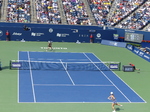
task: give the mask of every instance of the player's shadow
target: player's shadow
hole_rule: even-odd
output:
[[[125,109],[117,108],[116,107],[116,111],[124,110]]]

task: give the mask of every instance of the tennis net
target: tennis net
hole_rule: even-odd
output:
[[[49,70],[53,71],[54,70],[59,71],[63,70],[72,71],[103,71],[116,70],[120,70],[121,63],[119,62],[58,62],[42,61],[36,61],[20,60],[11,60],[10,63],[10,69],[15,70],[19,69],[20,70]]]

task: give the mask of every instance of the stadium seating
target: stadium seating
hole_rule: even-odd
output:
[[[67,19],[68,24],[73,25],[91,25],[91,23],[89,17],[87,13],[86,8],[83,1],[81,0],[62,0],[63,6],[65,13],[65,15]]]
[[[58,5],[58,1],[56,0],[48,0],[50,1],[44,0],[37,0],[36,8],[37,14],[37,22],[40,23],[45,23],[50,24],[48,23],[53,24],[61,24],[61,19]]]
[[[0,0],[0,9],[2,5],[2,0]]]
[[[118,25],[116,25],[120,28],[134,29],[139,30],[143,28],[144,26],[150,22],[150,4],[149,6],[150,2],[147,2],[139,8],[138,9],[138,10],[134,12],[131,16],[127,16],[129,17],[124,21],[122,22]]]
[[[80,25],[94,25],[90,17],[94,17],[96,25],[103,26],[111,26],[119,28],[132,29],[141,30],[143,29],[147,31],[150,31],[150,25],[149,27],[150,19],[150,4],[149,0],[10,0],[6,1],[0,0],[0,2],[1,15],[5,15],[6,17],[4,18],[5,22],[22,23],[34,23],[55,24],[59,24]],[[6,14],[2,14],[5,13],[5,8],[1,8],[2,7],[6,6],[2,3],[5,2],[4,4],[8,4]],[[33,15],[33,13],[35,7],[35,11]],[[0,19],[3,20],[2,17]],[[89,9],[91,10],[86,10]],[[91,12],[93,13],[88,13]]]
[[[100,0],[102,1],[98,0],[89,0],[90,7],[94,16],[97,23],[97,25],[99,25],[103,26],[107,24],[107,19],[106,18],[109,12],[113,2],[113,0]]]
[[[31,22],[30,17],[31,13],[30,15],[30,8],[31,10],[30,6],[31,8],[30,4],[30,0],[17,0],[19,1],[15,0],[8,0],[7,13],[7,20],[5,21],[10,22],[14,22],[18,23],[16,22],[23,23],[29,23]]]
[[[108,20],[109,25],[114,26],[119,22],[125,18],[126,17],[130,15],[134,10],[140,6],[140,4],[142,4],[144,0],[120,0],[116,3],[116,7],[115,10],[114,10],[112,15]]]

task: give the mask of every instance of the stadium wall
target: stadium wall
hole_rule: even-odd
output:
[[[0,28],[0,40],[6,40],[6,37],[5,32],[8,30],[10,33],[10,40],[15,41],[19,41],[23,39],[26,41],[47,41],[51,40],[55,42],[75,42],[78,40],[81,42],[90,42],[90,35],[92,34],[94,37],[94,42],[96,43],[100,43],[102,39],[108,40],[112,40],[113,38],[113,34],[117,34],[117,30],[113,30],[109,29],[105,30],[104,31],[102,27],[94,26],[85,26],[67,25],[57,25],[39,24],[30,24],[12,23],[1,23]],[[24,24],[25,25],[30,29],[26,31],[23,28]]]
[[[55,42],[75,42],[78,40],[81,42],[86,42],[86,43],[90,42],[90,35],[92,34],[94,37],[94,42],[97,43],[101,43],[101,40],[109,40],[114,41],[114,34],[118,34],[119,36],[119,40],[117,41],[121,41],[124,42],[125,33],[136,33],[143,34],[144,38],[143,42],[141,43],[142,47],[150,47],[150,43],[144,42],[146,41],[150,41],[150,32],[147,32],[135,30],[122,29],[111,27],[106,27],[106,29],[102,27],[96,26],[88,26],[70,25],[59,25],[41,24],[33,24],[15,23],[0,23],[0,40],[6,40],[6,37],[5,32],[8,30],[10,33],[10,39],[13,41],[19,41],[23,39],[26,41],[47,41],[51,40]],[[24,24],[25,25],[30,28],[28,29],[30,30],[26,31],[23,29]]]
[[[125,42],[124,41],[125,33],[132,33],[143,34],[143,39],[142,43],[140,43],[142,47],[150,47],[150,32],[136,30],[124,29],[117,28],[111,27],[107,27],[107,29],[111,29],[114,30],[112,29],[117,30],[117,34],[119,35],[119,41]]]

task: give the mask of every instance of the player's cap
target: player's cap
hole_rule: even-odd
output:
[[[114,92],[110,92],[111,96],[113,93]]]

